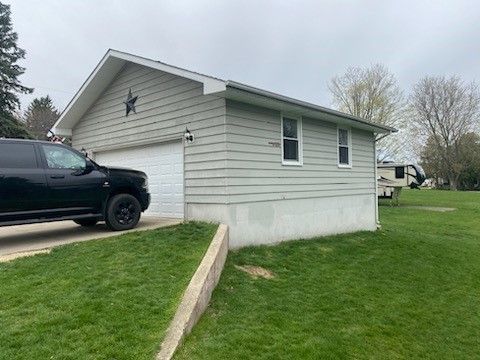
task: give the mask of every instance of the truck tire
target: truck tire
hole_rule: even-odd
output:
[[[75,223],[83,227],[91,227],[95,226],[98,222],[98,219],[94,218],[85,218],[87,219],[82,219],[74,220]]]
[[[112,197],[109,201],[107,205],[105,217],[105,223],[111,230],[115,231],[128,230],[134,228],[138,224],[141,213],[141,206],[138,200],[133,196],[129,194],[119,194]]]

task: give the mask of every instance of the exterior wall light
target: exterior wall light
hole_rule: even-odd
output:
[[[187,127],[184,134],[184,138],[187,144],[188,143],[192,143],[194,140],[194,134],[191,133],[188,129]]]

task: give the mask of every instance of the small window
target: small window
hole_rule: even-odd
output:
[[[346,129],[342,129],[338,128],[338,162],[339,166],[344,167],[351,167],[351,145],[350,130]]]
[[[24,169],[37,168],[37,164],[34,146],[33,144],[5,143],[1,143],[0,146],[0,168],[11,168]]]
[[[395,167],[395,178],[398,179],[403,179],[405,176],[405,170],[403,166],[399,166]]]
[[[301,119],[296,119],[288,117],[282,117],[282,139],[283,159],[282,163],[288,165],[301,165],[302,161],[301,126]]]
[[[77,170],[86,168],[86,160],[85,158],[70,150],[60,146],[50,145],[42,145],[43,152],[44,152],[47,163],[48,168],[53,169],[68,169]]]

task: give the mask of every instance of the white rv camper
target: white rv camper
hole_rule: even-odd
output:
[[[378,197],[383,198],[392,198],[395,188],[401,188],[405,187],[416,188],[420,186],[425,180],[425,174],[422,168],[418,165],[410,164],[388,163],[377,164],[377,175]]]

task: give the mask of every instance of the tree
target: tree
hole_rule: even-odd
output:
[[[458,187],[464,190],[471,190],[478,189],[480,185],[480,135],[471,132],[462,136],[459,141],[457,163],[461,165],[462,170],[459,176]],[[430,137],[423,148],[421,156],[421,163],[428,177],[436,178],[437,184],[442,184],[439,179],[448,179],[448,173],[446,173],[446,169],[443,165],[442,152],[438,152],[437,147],[438,141]]]
[[[23,123],[15,118],[13,115],[5,113],[0,112],[0,138],[4,137],[7,138],[17,138],[32,139],[33,137],[28,131]]]
[[[20,107],[20,103],[17,93],[30,93],[34,90],[24,86],[19,82],[18,77],[24,73],[25,69],[16,63],[25,57],[25,51],[17,46],[18,35],[13,30],[10,18],[10,6],[0,2],[0,90],[0,110],[10,115],[16,109]]]
[[[475,133],[467,133],[460,139],[459,146],[459,162],[463,164],[463,170],[459,178],[459,187],[464,190],[478,190],[480,183],[480,136]]]
[[[353,115],[378,124],[394,127],[402,127],[403,114],[405,106],[404,97],[395,77],[386,67],[377,64],[368,68],[352,67],[347,69],[345,75],[333,77],[328,85],[333,98],[333,106],[340,111]],[[388,157],[400,157],[404,144],[405,137],[397,136],[388,136],[379,142],[379,152],[376,160],[381,161]]]
[[[52,99],[48,96],[34,99],[28,107],[24,115],[25,122],[28,130],[32,133],[35,138],[41,140],[47,140],[47,134],[58,118],[60,114],[53,104]]]
[[[0,137],[31,138],[31,136],[26,129],[24,124],[16,118],[15,111],[20,108],[20,103],[17,93],[30,93],[34,90],[21,85],[18,79],[19,76],[24,73],[25,69],[16,63],[25,56],[25,51],[17,46],[18,35],[13,30],[10,18],[10,6],[0,2]]]
[[[446,179],[447,176],[442,165],[442,160],[440,155],[437,149],[437,141],[431,136],[429,136],[424,146],[421,147],[420,155],[420,163],[424,170],[427,178],[434,178],[436,182],[437,186],[443,184],[442,179]]]
[[[480,117],[480,94],[475,83],[467,84],[457,77],[453,76],[449,78],[427,76],[419,81],[414,87],[410,100],[410,112],[412,124],[419,140],[429,139],[428,150],[435,153],[437,171],[442,173],[448,179],[451,190],[457,190],[460,177],[467,165],[462,159],[461,152],[466,134],[477,131]]]

